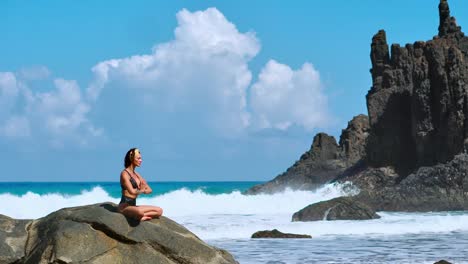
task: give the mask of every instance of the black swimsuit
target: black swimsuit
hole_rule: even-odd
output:
[[[119,205],[123,204],[127,204],[131,206],[136,206],[136,198],[134,198],[128,197],[122,194],[121,201],[120,199]],[[130,181],[132,185],[133,188],[139,190],[138,186],[135,180],[127,170],[124,170],[129,174],[130,178]],[[121,183],[121,187],[123,191],[125,188]]]
[[[124,204],[126,204],[130,206],[136,206],[136,198],[132,198],[122,195],[121,199],[119,203],[119,205]]]

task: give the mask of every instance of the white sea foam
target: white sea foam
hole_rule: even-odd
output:
[[[177,216],[186,216],[220,214],[240,214],[289,213],[296,211],[311,203],[339,196],[346,195],[345,186],[336,184],[325,186],[314,192],[306,191],[294,191],[288,190],[282,193],[270,195],[244,195],[237,191],[227,194],[221,194],[215,195],[206,193],[202,190],[191,191],[187,189],[181,189],[157,196],[149,197],[141,196],[136,203],[141,204],[146,204],[157,205],[163,207],[166,215],[170,217]],[[89,191],[83,191],[78,195],[66,195],[54,193],[40,195],[35,193],[29,192],[23,195],[0,194],[0,199],[4,202],[0,209],[0,214],[4,214],[18,219],[38,218],[46,215],[61,208],[91,204],[108,201],[118,203],[120,199],[111,197],[102,187],[96,187]]]
[[[172,216],[191,216],[221,214],[225,215],[234,214],[238,215],[255,214],[290,214],[295,212],[312,203],[340,196],[347,195],[349,190],[346,185],[334,184],[330,184],[314,191],[297,191],[287,190],[281,193],[270,195],[266,194],[252,195],[244,195],[238,191],[228,194],[211,195],[199,190],[193,192],[183,189],[149,199],[142,198],[140,203],[158,204],[165,208],[166,214]]]
[[[100,187],[96,187],[89,191],[83,191],[78,195],[65,195],[57,193],[52,193],[40,195],[32,192],[28,192],[25,194],[20,196],[7,193],[8,194],[0,194],[0,200],[2,201],[2,205],[0,208],[0,214],[19,219],[34,219],[42,217],[52,212],[65,207],[71,207],[107,201],[118,203],[117,199],[110,197],[106,191]]]
[[[361,235],[396,235],[416,233],[443,233],[455,231],[468,231],[468,213],[459,212],[441,213],[396,213],[380,212],[381,219],[362,221],[326,221],[304,222],[291,222],[291,217],[293,213],[312,203],[350,194],[348,186],[335,184],[325,186],[315,191],[294,191],[288,190],[282,193],[270,195],[244,195],[239,192],[215,195],[206,193],[201,190],[193,191],[182,189],[157,196],[138,199],[138,204],[149,204],[161,206],[167,216],[183,225],[203,239],[247,239],[256,231],[276,228],[283,232],[292,233],[309,234],[315,237],[320,236]],[[17,219],[35,219],[46,215],[61,208],[91,204],[108,201],[118,203],[119,199],[111,197],[102,187],[96,187],[89,191],[84,191],[80,194],[65,196],[57,193],[40,195],[30,192],[20,196],[9,194],[1,194],[0,199],[4,202],[0,208],[0,213]]]
[[[359,221],[325,221],[303,222],[291,222],[291,214],[274,214],[269,215],[265,214],[247,215],[213,215],[204,218],[199,216],[189,217],[175,217],[174,219],[184,225],[198,235],[204,239],[243,239],[248,238],[255,232],[261,230],[270,230],[274,228],[287,233],[308,234],[314,237],[321,236],[332,236],[351,235],[355,236],[390,235],[397,235],[427,233],[445,233],[457,231],[468,231],[468,214],[452,213],[443,212],[445,213],[427,213],[423,214],[411,213],[381,213],[382,219]]]

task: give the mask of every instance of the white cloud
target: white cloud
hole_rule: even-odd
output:
[[[62,146],[71,141],[80,145],[87,144],[90,139],[100,136],[102,131],[94,127],[87,117],[87,115],[90,110],[90,106],[83,100],[80,89],[76,81],[57,79],[54,80],[54,89],[46,92],[35,92],[26,85],[19,75],[9,72],[0,73],[0,84],[1,94],[0,101],[3,105],[9,105],[9,107],[2,107],[0,123],[0,136],[11,138],[32,138],[37,141],[46,140],[50,142],[55,146]]]
[[[97,63],[92,69],[94,77],[84,94],[75,80],[54,79],[51,90],[35,89],[37,85],[44,85],[44,82],[28,82],[36,80],[51,80],[51,72],[45,66],[26,67],[16,73],[6,72],[0,73],[0,137],[21,139],[28,138],[43,144],[44,140],[59,148],[69,143],[85,145],[103,137],[103,130],[95,126],[89,117],[92,108],[97,108],[96,115],[100,117],[103,125],[113,129],[129,116],[131,122],[142,121],[150,130],[139,130],[138,137],[128,139],[146,141],[149,135],[154,136],[152,123],[160,121],[160,127],[170,137],[177,133],[182,140],[193,141],[185,131],[194,131],[197,135],[204,134],[211,140],[213,131],[224,137],[235,137],[253,130],[273,128],[284,130],[296,125],[310,130],[328,124],[327,98],[324,93],[319,74],[310,63],[305,63],[301,69],[296,70],[272,60],[263,68],[256,83],[252,85],[252,74],[248,64],[260,51],[260,42],[253,32],[241,32],[214,7],[203,11],[190,12],[184,9],[176,14],[178,25],[174,31],[174,39],[154,46],[149,53],[121,58],[111,59]],[[122,108],[120,98],[110,96],[108,101],[101,99],[103,89],[110,89],[106,96],[112,93],[111,87],[129,103]],[[152,107],[152,112],[126,111],[134,107],[135,99],[141,99],[146,106]],[[125,132],[115,130],[111,133],[122,133],[113,138],[124,141],[134,127],[125,125]],[[136,97],[129,100],[125,97],[132,93]]]
[[[10,72],[0,72],[0,122],[5,120],[12,109],[14,105],[19,92],[19,88],[18,87],[16,78],[14,74]]]
[[[0,135],[4,134],[3,135],[10,138],[20,138],[29,137],[31,134],[30,128],[29,121],[26,117],[22,116],[13,116],[6,120],[5,124],[1,129]]]
[[[14,74],[10,72],[0,72],[0,86],[1,96],[13,96],[17,94],[18,90],[16,86],[16,78]]]
[[[113,69],[117,68],[119,65],[119,60],[110,60],[99,63],[92,68],[92,72],[94,73],[94,78],[93,82],[89,85],[86,92],[87,92],[87,97],[92,101],[96,101],[98,98],[103,88],[107,83],[109,80],[109,72]]]
[[[176,29],[175,33],[177,44],[197,50],[206,54],[225,56],[229,54],[237,56],[241,58],[250,59],[258,53],[259,49],[259,44],[253,32],[239,33],[235,25],[226,20],[223,14],[215,8],[210,8],[204,11],[199,11],[192,13],[184,9],[177,14],[177,18],[179,25]]]
[[[136,89],[147,96],[141,100],[146,104],[158,107],[159,114],[166,112],[191,112],[193,117],[207,123],[225,136],[239,135],[249,128],[258,129],[274,128],[284,130],[294,125],[300,126],[310,130],[328,125],[330,117],[328,113],[327,98],[324,92],[318,71],[310,63],[305,63],[301,69],[294,71],[289,66],[270,60],[260,73],[258,81],[251,87],[250,106],[251,112],[247,111],[247,89],[251,83],[252,75],[247,63],[260,51],[260,43],[252,32],[242,33],[215,8],[210,8],[204,11],[190,12],[184,9],[177,14],[178,25],[174,34],[174,40],[155,46],[151,54],[133,56],[125,58],[103,61],[92,67],[95,77],[87,91],[88,98],[95,100],[99,97],[101,90],[111,82],[122,84],[131,89]]]
[[[71,81],[60,79],[56,79],[54,82],[56,90],[44,93],[38,93],[35,97],[33,105],[31,107],[34,113],[39,113],[44,119],[47,130],[55,135],[66,134],[76,130],[81,125],[87,122],[86,115],[89,110],[89,106],[82,102],[80,89],[76,81]]]
[[[273,128],[284,130],[293,125],[298,125],[310,130],[319,127],[324,127],[330,120],[330,116],[328,113],[327,98],[323,91],[323,86],[321,82],[319,73],[310,63],[304,63],[301,69],[294,71],[289,66],[270,60],[262,70],[256,83],[252,86],[251,90],[250,105],[252,109],[253,122],[256,129]]]
[[[152,105],[156,105],[164,111],[189,112],[213,128],[224,134],[235,134],[240,132],[249,125],[249,115],[246,109],[246,90],[251,81],[252,76],[247,64],[259,51],[261,45],[252,32],[242,33],[215,8],[211,8],[204,11],[190,12],[184,9],[177,14],[178,26],[175,30],[175,40],[155,46],[152,53],[148,55],[139,55],[121,59],[114,59],[101,62],[92,68],[96,79],[89,87],[87,93],[90,99],[96,100],[104,86],[113,81],[124,83],[130,88],[137,88],[150,94],[157,94],[153,99]]]
[[[38,66],[25,67],[19,70],[17,74],[19,79],[26,80],[43,80],[48,78],[51,74],[50,70],[45,66],[38,65]]]

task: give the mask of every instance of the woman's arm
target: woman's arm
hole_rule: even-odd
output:
[[[141,193],[139,190],[133,188],[133,187],[130,181],[130,177],[127,172],[125,174],[123,170],[121,173],[120,179],[121,177],[121,183],[129,193],[133,195],[137,195]]]
[[[144,179],[139,175],[140,176],[141,186],[140,184],[141,190],[144,192],[142,193],[148,194],[152,193],[152,189],[151,188],[148,184],[145,179]]]

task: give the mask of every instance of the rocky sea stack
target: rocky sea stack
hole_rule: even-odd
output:
[[[360,188],[360,194],[350,199],[365,204],[374,210],[407,211],[468,210],[468,106],[468,39],[457,24],[455,18],[451,17],[447,0],[440,0],[439,13],[440,22],[437,36],[428,41],[417,41],[403,47],[395,43],[389,48],[384,30],[379,31],[372,37],[370,57],[372,64],[371,74],[373,84],[366,97],[368,113],[368,120],[361,115],[363,124],[358,128],[352,126],[343,131],[341,137],[345,143],[315,146],[316,136],[312,148],[284,174],[265,184],[253,188],[246,193],[267,192],[274,188],[265,188],[272,185],[277,191],[287,187],[296,188],[313,189],[311,183],[322,183],[328,181],[350,181]],[[351,156],[345,149],[354,149]],[[316,153],[335,153],[323,156]]]
[[[166,217],[143,222],[135,221],[116,212],[116,205],[111,203],[105,203],[92,205],[62,209],[37,220],[18,220],[0,215],[0,263],[29,263],[33,264],[42,263],[110,263],[187,263],[237,263],[227,251],[210,246],[201,240],[187,229]]]
[[[272,193],[282,191],[287,188],[303,190],[309,190],[314,189],[334,179],[343,173],[347,169],[357,164],[363,158],[365,142],[369,132],[369,124],[368,117],[364,115],[358,115],[349,122],[347,128],[343,130],[338,144],[333,136],[330,136],[324,133],[318,133],[314,138],[310,150],[303,154],[298,161],[285,172],[269,182],[255,186],[246,191],[247,194],[265,193]]]
[[[450,161],[455,155],[464,151],[464,144],[468,134],[468,63],[467,59],[468,51],[468,40],[461,31],[460,27],[456,25],[455,18],[451,17],[447,1],[441,1],[439,7],[440,20],[439,33],[434,39],[426,42],[420,41],[401,47],[395,43],[391,47],[391,54],[386,41],[386,33],[382,29],[373,37],[371,46],[372,76],[373,85],[367,95],[367,105],[371,130],[366,149],[368,165],[374,167],[393,166],[403,178],[420,166],[429,166]]]

